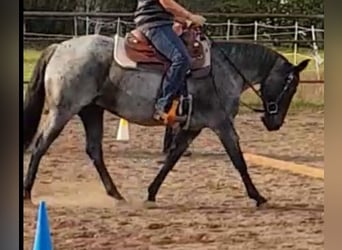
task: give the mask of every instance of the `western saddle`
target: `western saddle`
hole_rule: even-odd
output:
[[[114,58],[122,67],[135,68],[141,67],[156,70],[165,71],[170,65],[170,61],[157,51],[149,40],[137,29],[127,32],[124,38],[116,35],[116,39],[114,51]],[[173,27],[175,32],[182,40],[187,48],[192,59],[191,66],[191,75],[195,78],[200,78],[209,74],[211,61],[210,58],[210,44],[208,40],[200,30],[192,25],[184,25],[176,21]],[[174,124],[175,122],[179,122],[183,124],[183,128],[188,128],[190,122],[192,110],[192,98],[190,94],[189,96],[180,98],[180,100],[173,100],[171,110],[162,117],[161,117],[165,124]]]
[[[145,37],[143,33],[136,29],[127,33],[124,40],[124,45],[126,52],[128,58],[135,62],[139,64],[152,64],[158,66],[160,66],[164,69],[168,68],[170,63],[169,60],[159,53],[153,46],[149,40]],[[191,68],[193,70],[201,69],[204,65],[206,60],[206,52],[202,43],[201,40],[203,40],[203,35],[198,28],[190,27],[181,30],[181,32],[175,28],[176,26],[174,25],[174,30],[184,42],[192,59]]]

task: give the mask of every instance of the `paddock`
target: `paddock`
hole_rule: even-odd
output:
[[[53,241],[55,249],[187,249],[245,249],[273,249],[323,249],[324,239],[323,233],[324,197],[324,112],[317,111],[297,111],[289,114],[284,125],[280,131],[270,133],[265,130],[257,114],[245,113],[237,116],[236,125],[249,167],[250,174],[260,192],[269,200],[268,206],[257,210],[253,201],[248,199],[238,173],[234,168],[216,136],[210,130],[204,130],[191,146],[193,153],[192,157],[182,157],[161,187],[157,200],[156,207],[148,207],[142,202],[146,199],[148,186],[157,173],[160,165],[156,162],[162,158],[161,152],[164,129],[160,127],[149,128],[130,124],[130,142],[118,142],[115,137],[119,121],[115,116],[105,113],[105,134],[103,142],[105,161],[109,171],[120,191],[129,202],[126,204],[118,203],[107,196],[97,174],[85,152],[84,131],[79,119],[75,117],[67,126],[42,160],[35,185],[32,193],[34,205],[26,203],[24,207],[24,249],[31,249],[35,230],[37,207],[39,200],[45,200],[48,208]],[[25,157],[25,173],[29,157],[28,153]],[[298,171],[302,166],[306,171]]]

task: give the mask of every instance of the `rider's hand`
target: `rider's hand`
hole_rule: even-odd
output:
[[[205,19],[203,16],[195,14],[190,14],[189,18],[192,22],[194,24],[198,26],[203,26],[206,21],[206,17]]]

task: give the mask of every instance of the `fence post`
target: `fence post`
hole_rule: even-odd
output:
[[[119,16],[117,20],[116,34],[119,35],[120,35],[121,31],[120,33],[121,30],[119,29],[121,28],[120,25],[121,23],[120,22],[121,20]]]
[[[88,0],[86,0],[86,14],[87,12],[86,21],[86,35],[90,34],[89,33],[89,20],[90,22],[89,18],[88,13],[89,15],[89,9],[90,1]]]
[[[230,38],[230,36],[231,22],[229,18],[227,21],[227,29],[226,40],[229,40]]]
[[[88,33],[89,31],[89,18],[87,15],[86,20],[86,35],[90,34]]]
[[[100,34],[100,32],[102,27],[101,20],[98,18],[97,17],[94,29],[94,34]]]
[[[319,57],[318,48],[316,43],[316,39],[315,28],[313,24],[311,27],[312,39],[313,43],[313,47],[315,62],[316,72],[317,80],[320,80],[319,67],[319,59],[318,61]]]
[[[77,37],[78,35],[78,27],[77,18],[78,17],[74,16],[74,37]]]
[[[295,24],[295,28],[294,41],[295,39],[294,46],[294,56],[293,61],[294,59],[294,64],[298,63],[297,62],[297,52],[298,46],[297,42],[298,38],[298,21],[296,21]]]
[[[257,43],[258,35],[258,21],[255,21],[254,24],[254,39],[255,43]]]

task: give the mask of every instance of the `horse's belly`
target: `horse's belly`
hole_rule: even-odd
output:
[[[139,124],[149,125],[151,122],[151,118],[154,111],[154,106],[161,81],[161,76],[154,74],[148,74],[132,73],[124,74],[119,81],[111,82],[106,85],[102,92],[102,97],[98,99],[98,104],[115,114],[126,119]]]

